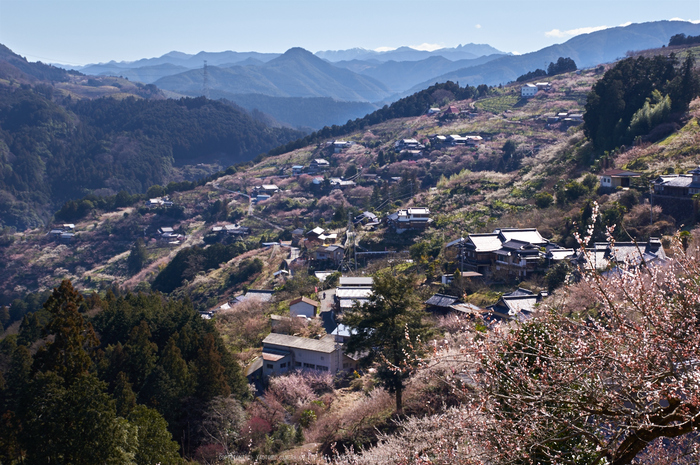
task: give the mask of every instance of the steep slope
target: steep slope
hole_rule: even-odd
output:
[[[542,68],[544,63],[554,62],[560,57],[571,57],[580,69],[610,62],[622,57],[629,51],[656,48],[666,45],[673,34],[683,33],[690,35],[700,35],[700,25],[681,21],[659,21],[613,28],[577,36],[562,44],[553,45],[538,51],[522,55],[504,57],[485,64],[460,69],[425,81],[408,90],[406,95],[424,88],[436,82],[457,81],[462,83],[496,85],[515,80],[518,76],[538,68]]]
[[[24,58],[16,54],[4,45],[0,44],[0,78],[8,79],[9,78],[21,78],[32,81],[39,80],[49,80],[53,81],[64,82],[69,80],[69,74],[66,70],[39,62],[31,63]]]
[[[293,48],[281,56],[259,66],[236,66],[228,68],[209,67],[209,87],[214,90],[219,90],[234,94],[260,94],[281,97],[328,97],[348,101],[375,101],[387,97],[390,93],[383,84],[369,77],[361,76],[348,70],[335,67],[303,49]],[[154,83],[159,87],[172,91],[191,94],[202,92],[203,70],[193,70],[184,73],[160,79]]]
[[[46,97],[48,85],[43,85],[39,93],[30,88],[0,87],[0,226],[12,226],[21,230],[42,225],[65,201],[82,197],[91,192],[114,193],[123,190],[131,193],[144,192],[153,184],[165,184],[177,178],[173,166],[217,162],[226,165],[249,160],[258,154],[287,141],[301,137],[301,133],[287,129],[273,129],[254,119],[239,108],[203,99],[161,100],[112,99],[108,98],[75,102],[68,100],[63,106]]]

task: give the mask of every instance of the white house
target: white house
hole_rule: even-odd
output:
[[[263,376],[278,375],[293,369],[302,370],[314,370],[323,372],[338,373],[347,362],[342,350],[342,344],[336,342],[334,335],[328,335],[321,339],[312,339],[275,333],[271,333],[263,341]]]
[[[314,318],[317,314],[320,307],[320,303],[306,297],[300,297],[295,299],[290,302],[290,314],[297,317],[302,316],[309,318]]]
[[[630,187],[630,182],[632,178],[639,178],[642,174],[626,170],[616,169],[610,169],[598,175],[599,180],[601,187],[614,189],[618,187],[625,188]]]
[[[302,174],[303,173],[304,167],[303,165],[295,165],[293,166],[292,167],[292,175],[294,176],[298,176]]]
[[[330,164],[327,160],[323,159],[315,159],[313,160],[312,160],[309,166],[310,171],[314,172],[318,172],[326,170],[330,168]]]
[[[538,87],[536,85],[532,84],[525,84],[527,85],[521,87],[521,97],[525,98],[534,97],[538,91]]]
[[[430,217],[430,210],[427,208],[409,208],[407,209],[402,209],[388,216],[388,223],[394,226],[397,233],[401,233],[409,229],[424,229],[433,221]]]
[[[350,142],[339,140],[337,140],[332,143],[334,149],[334,153],[338,153],[340,152],[351,145],[351,143]]]

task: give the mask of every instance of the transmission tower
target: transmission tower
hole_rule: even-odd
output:
[[[203,86],[202,91],[205,98],[209,99],[209,76],[207,62],[208,61],[204,60],[203,71]]]

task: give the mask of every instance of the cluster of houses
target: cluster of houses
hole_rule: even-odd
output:
[[[561,112],[558,113],[554,116],[549,116],[547,119],[547,126],[554,124],[560,123],[562,127],[569,127],[579,125],[584,123],[583,114],[579,111],[573,110],[575,111]]]
[[[344,346],[352,332],[342,324],[342,315],[355,305],[369,302],[373,293],[373,277],[341,277],[334,291],[332,304],[326,304],[322,313],[322,303],[304,296],[289,301],[290,317],[272,316],[273,332],[263,340],[262,355],[246,370],[250,378],[257,379],[283,374],[291,370],[313,370],[321,372],[337,373],[358,368],[358,356],[344,352]],[[466,269],[482,270],[487,275],[493,266],[502,267],[521,277],[537,270],[545,263],[567,260],[584,268],[615,272],[617,265],[624,263],[631,265],[662,263],[667,259],[659,238],[651,238],[645,243],[597,243],[585,250],[563,249],[543,238],[536,228],[500,228],[489,234],[472,234],[466,239],[461,238],[446,245],[447,249],[456,249],[457,256]],[[495,304],[483,308],[464,301],[460,297],[441,293],[435,294],[424,302],[427,311],[440,315],[451,313],[470,318],[479,318],[488,324],[506,321],[521,321],[529,319],[543,298],[547,296],[546,292],[534,293],[526,289],[518,288],[512,292],[502,295]],[[289,327],[279,324],[284,321],[317,319],[323,324],[326,334],[315,338],[289,334]],[[319,228],[308,232],[317,239],[326,233]],[[463,271],[462,276],[483,276],[478,271]],[[254,297],[252,289],[244,296],[238,297],[238,302]],[[262,300],[271,298],[272,291],[267,291]]]
[[[538,82],[534,84],[530,83],[526,84],[521,87],[521,98],[530,98],[535,96],[539,90],[547,91],[551,90],[551,84],[548,82]]]
[[[159,227],[156,233],[156,239],[163,242],[173,245],[179,244],[185,240],[185,236],[181,234],[175,232],[172,227]]]
[[[449,146],[464,146],[475,147],[483,143],[484,139],[480,136],[476,135],[468,135],[462,136],[457,134],[447,135],[432,134],[428,137],[434,147],[442,145]]]
[[[53,240],[66,244],[73,242],[75,238],[75,224],[61,224],[60,225],[56,225],[51,229],[47,235]]]
[[[471,234],[466,238],[460,238],[451,242],[446,245],[446,251],[459,262],[461,271],[472,271],[484,275],[490,275],[496,272],[501,271],[519,278],[524,278],[534,272],[538,272],[559,261],[567,259],[574,255],[574,250],[563,248],[542,237],[537,228],[501,228],[495,230],[491,233]]]
[[[171,207],[175,204],[167,197],[158,197],[154,198],[146,199],[145,206],[150,209],[152,208],[167,207]]]
[[[481,318],[484,322],[491,323],[514,320],[520,321],[527,320],[534,313],[539,302],[548,295],[545,291],[536,294],[526,289],[519,288],[510,293],[503,294],[495,304],[482,308],[472,304],[463,302],[459,297],[450,295],[437,293],[424,302],[427,311],[439,315],[445,315],[451,313],[470,318]]]
[[[214,226],[211,229],[211,233],[215,234],[221,238],[231,237],[237,239],[241,239],[246,236],[250,235],[250,228],[242,226],[237,223],[235,224],[226,224]]]

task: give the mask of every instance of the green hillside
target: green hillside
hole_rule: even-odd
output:
[[[163,184],[179,179],[174,167],[202,163],[218,163],[225,166],[249,160],[258,154],[287,141],[298,138],[301,134],[292,130],[270,128],[230,105],[199,99],[168,100],[118,99],[109,98],[76,101],[62,98],[52,87],[45,85],[16,88],[0,85],[0,225],[22,230],[43,225],[63,203],[95,191],[114,194],[122,190],[132,193],[144,193],[152,184]]]

